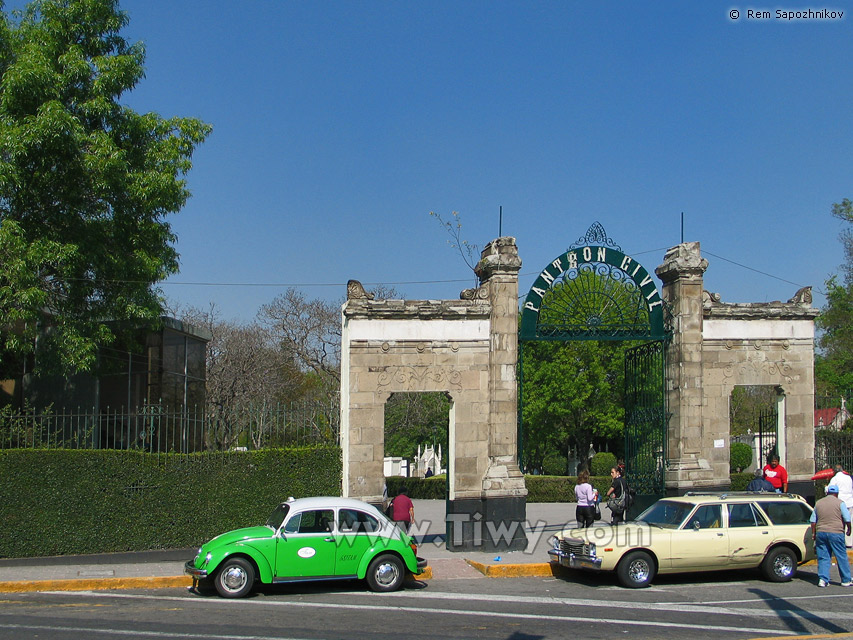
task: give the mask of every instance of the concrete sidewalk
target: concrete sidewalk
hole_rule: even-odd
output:
[[[79,590],[192,586],[192,579],[184,573],[184,563],[195,555],[196,548],[185,549],[41,558],[0,559],[0,592],[14,592],[60,590]],[[553,575],[547,552],[550,547],[547,538],[563,528],[574,524],[575,503],[527,504],[527,532],[529,544],[525,551],[501,552],[472,551],[460,552],[448,551],[445,544],[445,502],[438,500],[414,500],[416,524],[411,532],[419,543],[419,555],[429,560],[429,568],[421,579],[442,578]],[[602,521],[610,521],[605,507]]]

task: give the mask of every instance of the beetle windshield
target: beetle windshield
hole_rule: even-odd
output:
[[[274,530],[276,530],[280,527],[286,516],[289,510],[289,504],[283,503],[278,505],[266,522],[266,526],[270,527]]]
[[[692,504],[679,502],[670,500],[660,500],[645,510],[636,520],[665,528],[678,528],[688,515],[693,508]]]

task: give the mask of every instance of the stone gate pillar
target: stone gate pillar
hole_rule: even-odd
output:
[[[714,484],[714,474],[706,455],[710,444],[703,429],[703,375],[702,360],[703,338],[702,314],[703,277],[709,262],[700,255],[700,242],[690,242],[681,244],[668,250],[661,265],[655,271],[663,284],[663,298],[669,303],[673,316],[674,329],[672,342],[667,351],[666,374],[667,398],[670,415],[667,437],[667,462],[666,481],[667,491],[675,492]]]
[[[448,504],[447,545],[453,550],[520,549],[527,547],[523,527],[526,516],[526,487],[517,461],[517,431],[518,392],[517,385],[518,340],[518,275],[521,265],[514,238],[502,237],[487,244],[475,269],[480,282],[480,289],[463,293],[463,297],[476,296],[489,301],[490,315],[489,381],[485,406],[488,412],[488,467],[475,496],[461,487],[458,495],[451,495]],[[509,532],[503,539],[495,540],[492,532],[500,530]]]

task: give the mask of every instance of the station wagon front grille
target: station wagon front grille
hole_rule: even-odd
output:
[[[565,539],[560,541],[560,550],[564,553],[578,555],[588,555],[588,547],[582,540],[572,539],[567,540]]]

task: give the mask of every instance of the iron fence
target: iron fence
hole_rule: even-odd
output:
[[[842,464],[845,470],[853,470],[853,431],[840,431],[828,428],[815,430],[815,467],[816,471],[832,467],[838,463]]]
[[[160,453],[193,453],[209,451],[249,450],[322,444],[338,445],[340,438],[338,397],[334,396],[323,400],[220,408],[184,407],[172,408],[161,405],[146,405],[131,411],[124,409],[61,409],[27,410],[0,409],[0,449],[25,448],[55,448],[135,450]]]

